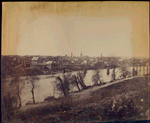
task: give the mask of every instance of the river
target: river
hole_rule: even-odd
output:
[[[52,96],[59,97],[59,95],[58,91],[54,91],[54,85],[55,77],[52,76],[58,76],[62,77],[63,73],[58,73],[54,75],[38,75],[39,79],[39,81],[37,81],[37,87],[35,89],[35,101],[38,102],[44,101],[45,98],[49,96]],[[24,106],[27,102],[32,101],[31,87],[29,82],[28,81],[27,79],[26,81],[26,77],[21,77],[22,81],[23,79],[25,83],[25,85],[21,93],[22,106],[23,104]],[[87,86],[92,85],[93,85],[93,83],[91,79],[94,72],[93,70],[88,70],[85,78],[84,81]],[[102,77],[101,79],[105,82],[110,82],[111,78],[112,69],[110,69],[110,74],[108,75],[106,74],[107,70],[105,69],[101,69],[100,74],[101,72]],[[120,76],[120,72],[118,68],[116,70],[116,79]],[[74,74],[77,74],[77,71],[73,72],[71,72],[72,76]],[[132,71],[132,67],[129,67],[130,71]],[[6,80],[10,81],[12,79],[10,78]],[[73,88],[74,91],[78,89],[77,88]],[[57,93],[54,93],[55,92]]]

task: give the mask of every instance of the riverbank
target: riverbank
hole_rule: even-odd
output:
[[[78,67],[80,66],[71,66],[73,67],[65,68],[65,70],[63,70],[59,68],[56,68],[58,67],[52,69],[51,71],[46,69],[41,70],[41,69],[34,68],[30,67],[25,68],[25,67],[14,69],[14,71],[11,71],[11,76],[10,75],[6,75],[6,76],[2,78],[10,78],[8,77],[19,76],[17,75],[21,76],[25,76],[36,75],[40,76],[41,75],[53,75],[61,73],[75,72],[82,71],[85,67],[87,71],[88,70],[94,70],[99,69],[104,70],[102,69],[107,69],[107,66],[100,67],[98,66],[92,67],[84,66],[80,67],[82,66]],[[116,67],[116,69],[120,68],[118,67],[120,66]],[[130,68],[133,66],[127,66]],[[113,67],[108,68],[111,69],[113,69]]]
[[[148,100],[150,81],[150,77],[149,76],[143,77],[144,76],[140,76],[136,77],[132,77],[127,79],[119,80],[115,82],[104,84],[106,85],[92,87],[81,92],[76,93],[72,93],[70,96],[65,98],[63,97],[56,100],[52,100],[48,102],[48,101],[33,105],[25,106],[20,109],[16,111],[16,115],[21,121],[28,122],[48,122],[59,121],[57,122],[65,121],[63,122],[70,121],[87,121],[85,120],[92,121],[99,121],[122,120],[138,120],[142,119],[146,120],[148,119],[149,107],[149,100]]]

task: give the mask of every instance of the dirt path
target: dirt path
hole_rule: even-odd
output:
[[[91,92],[93,92],[99,89],[107,87],[111,85],[112,85],[123,82],[126,80],[130,80],[136,78],[141,77],[143,76],[135,76],[133,77],[127,78],[120,80],[114,81],[116,82],[107,83],[103,85],[99,86],[95,86],[88,89],[84,90],[81,92],[76,93],[72,93],[71,95],[75,101],[77,98],[77,100],[81,100],[86,99],[90,96]]]

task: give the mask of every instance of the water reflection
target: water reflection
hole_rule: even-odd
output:
[[[40,85],[36,88],[35,89],[35,98],[36,102],[40,102],[44,100],[47,97],[51,95],[52,96],[58,97],[59,95],[59,93],[54,93],[54,85],[55,77],[52,76],[58,76],[62,77],[63,75],[63,73],[57,73],[59,74],[51,75],[41,75],[37,76],[41,79],[38,81],[38,85]],[[26,84],[24,89],[22,93],[22,102],[24,106],[26,102],[31,101],[32,101],[32,97],[31,92],[30,93],[31,88],[27,80],[25,80],[25,82]],[[110,73],[111,74],[107,75],[107,69],[101,69],[102,81],[107,82],[108,82],[112,79],[111,78],[112,69],[110,69]],[[94,74],[94,71],[92,70],[88,70],[86,76],[84,80],[86,85],[89,86],[89,85],[93,85],[93,83],[91,79],[93,74]],[[120,75],[119,69],[117,67],[116,72],[116,77],[117,79]],[[71,72],[72,76],[74,74],[77,74],[77,71],[73,72]],[[73,91],[77,90],[76,86],[75,88],[74,86]],[[132,70],[132,68],[129,69]]]
[[[61,94],[57,91],[54,91],[54,89],[57,90],[54,87],[55,83],[54,85],[55,77],[58,76],[63,77],[63,73],[58,73],[54,75],[39,75],[39,81],[37,81],[37,85],[38,85],[35,89],[35,101],[38,102],[44,101],[45,98],[49,96],[53,96],[57,97]],[[20,77],[21,81],[24,80],[25,84],[25,86],[21,93],[22,105],[25,105],[28,101],[32,101],[31,86],[29,80],[27,80],[28,77],[26,76],[24,77]],[[110,73],[111,74],[107,75],[107,69],[102,69],[101,68],[100,73],[102,77],[101,80],[104,82],[110,82],[112,73],[112,71],[114,70],[110,69]],[[92,79],[92,74],[93,76],[94,72],[93,70],[88,70],[85,78],[84,81],[87,86],[92,85],[94,84],[91,79]],[[137,70],[138,70],[138,75],[142,75],[148,73],[149,73],[149,65],[148,68],[140,67],[134,69]],[[9,82],[13,79],[11,78],[6,78],[7,82],[3,82],[2,85],[2,87],[8,88],[9,84]],[[118,79],[120,75],[120,72],[118,68],[114,71],[116,71],[116,79]],[[77,72],[77,71],[71,72],[72,76],[74,73],[76,76]],[[78,90],[77,87],[75,87],[71,90],[74,91]],[[132,72],[133,67],[131,67],[128,69]],[[8,90],[2,89],[5,90],[3,93]]]
[[[57,90],[54,94],[54,89],[55,89],[54,87],[55,83],[54,85],[55,77],[58,76],[63,77],[63,73],[58,73],[54,75],[39,75],[38,77],[40,78],[38,82],[37,80],[37,85],[38,85],[35,89],[35,101],[38,102],[44,101],[45,98],[49,96],[53,96],[58,97],[60,94]],[[31,86],[29,82],[30,81],[25,79],[28,77],[21,77],[22,81],[23,79],[25,83],[25,86],[21,93],[22,105],[25,105],[27,101],[32,101]],[[101,80],[104,82],[110,82],[111,80],[112,71],[114,70],[110,69],[110,73],[111,74],[107,75],[107,69],[101,69],[100,72],[101,76],[102,76]],[[84,81],[87,86],[92,85],[94,84],[91,79],[93,74],[94,74],[94,71],[92,70],[88,70],[85,78]],[[114,71],[116,71],[116,79],[118,79],[121,73],[120,72],[118,68]],[[71,72],[72,76],[74,73],[76,76],[77,72],[77,71]],[[141,73],[140,71],[141,75],[143,73],[143,69],[141,67]],[[73,91],[77,90],[77,87],[75,87],[74,86]],[[129,70],[132,71],[132,67],[130,67]],[[11,79],[10,77],[8,81],[12,80]]]

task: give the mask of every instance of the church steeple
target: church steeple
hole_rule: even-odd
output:
[[[81,50],[80,56],[82,57],[82,52]]]
[[[73,57],[73,53],[71,53],[71,57]]]

